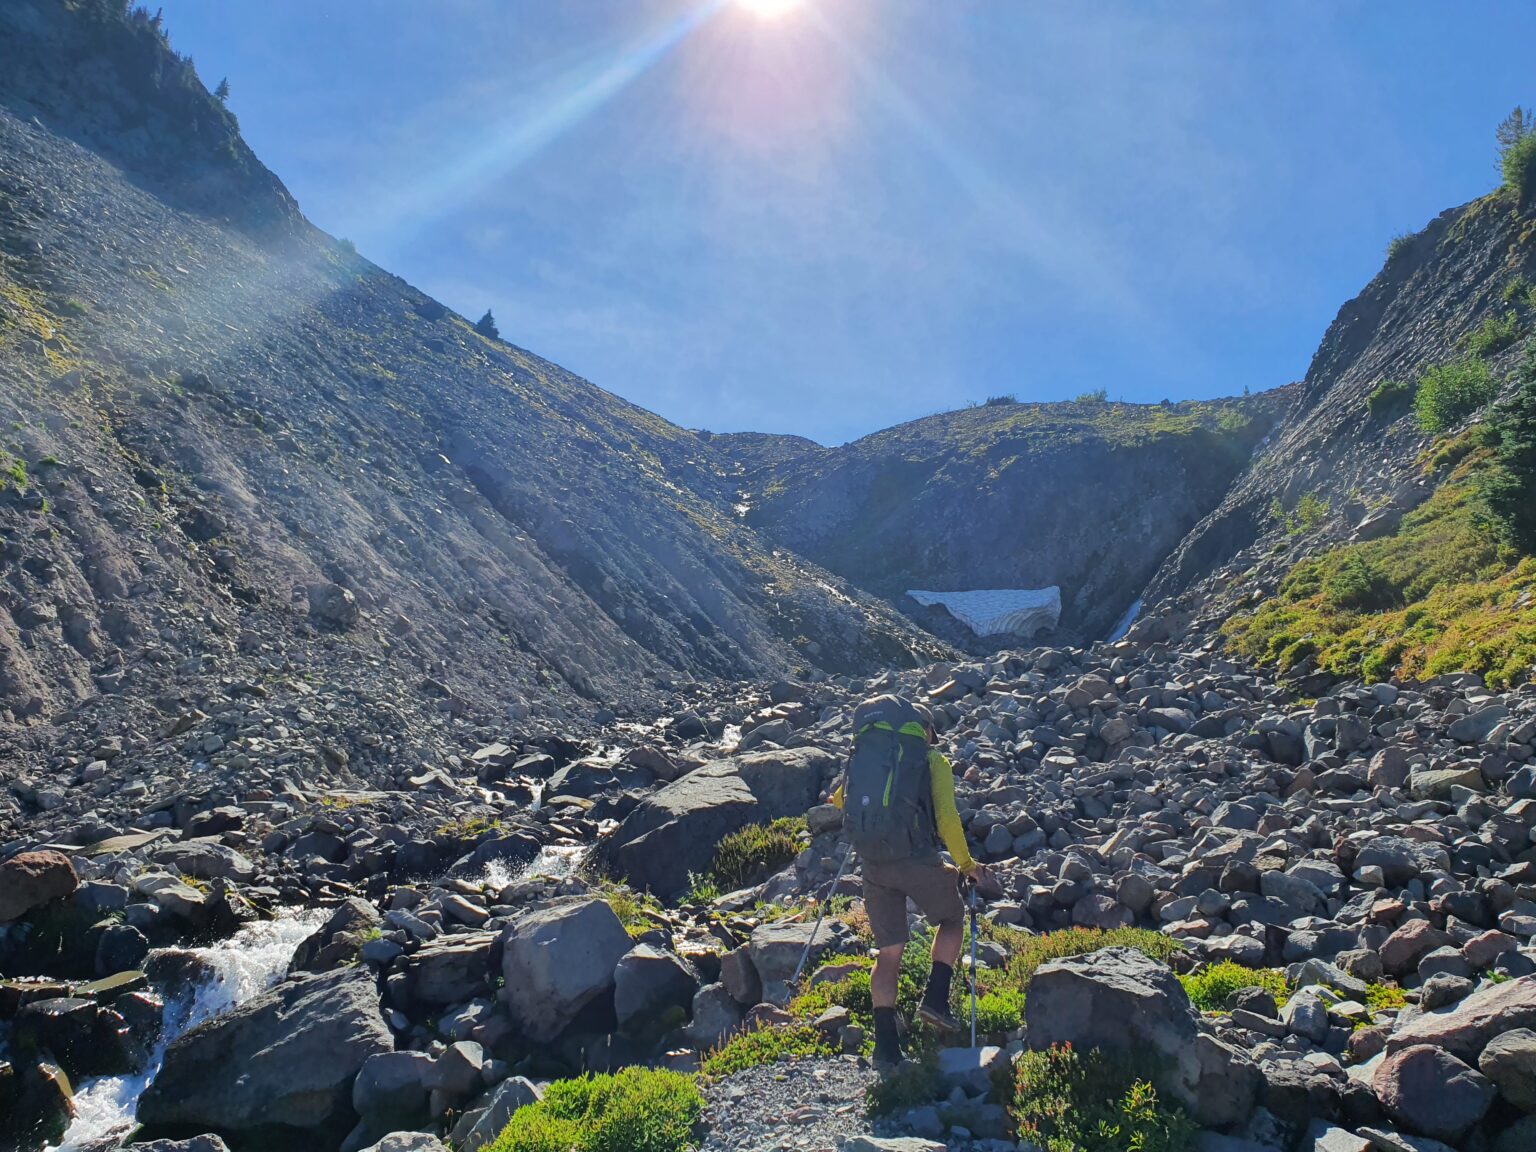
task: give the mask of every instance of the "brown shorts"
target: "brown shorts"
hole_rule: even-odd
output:
[[[953,866],[937,862],[901,861],[887,864],[866,864],[864,869],[863,892],[866,909],[877,949],[906,943],[909,937],[906,906],[909,897],[931,923],[938,926],[961,921],[964,916],[964,905],[958,889],[959,872]]]

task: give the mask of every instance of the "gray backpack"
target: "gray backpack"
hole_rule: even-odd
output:
[[[937,843],[928,760],[929,750],[924,717],[909,701],[893,695],[881,695],[859,704],[854,713],[854,746],[848,763],[845,788],[845,828],[854,848],[867,863],[878,864],[935,856]]]

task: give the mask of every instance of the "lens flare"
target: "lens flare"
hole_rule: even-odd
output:
[[[783,16],[799,6],[804,0],[736,0],[738,6],[759,17],[767,19],[773,19]]]

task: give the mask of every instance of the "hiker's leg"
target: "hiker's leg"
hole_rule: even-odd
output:
[[[904,945],[896,944],[877,948],[876,963],[871,979],[871,995],[873,1006],[874,1040],[874,1060],[877,1065],[899,1065],[904,1057],[900,1044],[896,1000],[899,972]]]
[[[872,1003],[875,1008],[895,1008],[901,959],[905,945],[898,945],[877,949],[875,965],[871,980],[871,993]]]
[[[935,963],[942,963],[953,968],[960,954],[963,943],[963,917],[957,917],[940,924],[933,943],[932,956]]]

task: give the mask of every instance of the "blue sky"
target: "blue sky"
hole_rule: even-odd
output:
[[[1099,388],[1137,402],[1225,395],[1299,379],[1333,313],[1379,269],[1389,239],[1494,186],[1493,127],[1516,102],[1536,102],[1527,46],[1536,40],[1536,4],[1323,0],[1263,4],[1144,0],[1082,4],[1060,0],[805,0],[768,19],[735,0],[262,0],[163,0],[168,31],[210,86],[227,75],[245,136],[318,225],[470,317],[492,307],[505,337],[687,427],[803,433],[830,444],[998,393],[1053,400]]]

